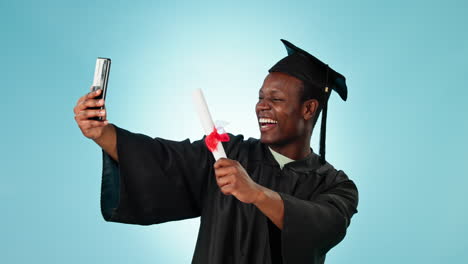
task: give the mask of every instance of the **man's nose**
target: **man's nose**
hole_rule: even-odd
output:
[[[258,111],[265,110],[269,110],[271,108],[269,103],[265,99],[261,99],[261,101],[260,99],[256,106]]]

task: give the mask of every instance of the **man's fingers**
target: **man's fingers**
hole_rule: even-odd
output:
[[[102,110],[99,109],[95,110],[83,110],[75,114],[75,120],[79,121],[82,120],[86,120],[92,117],[104,117],[102,118],[106,119],[106,112],[103,108]]]
[[[75,114],[82,111],[83,110],[92,107],[99,107],[104,106],[105,102],[103,99],[86,99],[76,106],[74,109]]]
[[[88,97],[86,98],[93,98],[101,94],[102,93],[102,89],[97,89],[96,91],[92,91],[87,94]]]
[[[93,107],[99,107],[104,105],[105,103],[103,99],[87,99],[81,103],[82,106],[86,108]]]
[[[230,184],[226,184],[228,185],[224,185],[223,187],[220,187],[220,190],[223,194],[228,195],[232,195],[233,190],[233,186]]]
[[[229,166],[225,167],[220,167],[215,169],[215,174],[217,178],[227,176],[225,175],[236,174],[237,172],[237,171],[236,167],[232,166]]]
[[[95,109],[97,110],[88,109],[90,110],[83,110],[79,112],[75,115],[75,119],[79,120],[83,119],[87,119],[93,117],[105,116],[106,115],[105,110]]]
[[[234,175],[230,174],[232,175],[223,176],[225,177],[220,177],[216,179],[217,183],[217,185],[221,188],[226,185],[232,183],[235,179]]]
[[[92,92],[92,91],[82,96],[78,99],[77,104],[79,104],[88,98],[88,97]]]
[[[96,97],[101,94],[102,90],[100,89],[93,92],[93,91],[85,95],[78,99],[76,106],[74,108],[74,113],[76,114],[83,109],[87,108],[86,104],[84,103],[88,103],[89,104],[88,100],[91,100],[96,102],[100,99],[93,99]],[[103,105],[105,103],[102,101],[101,105]]]
[[[92,91],[81,97],[79,99],[77,102],[77,106],[78,105],[82,103],[88,99],[92,99],[100,95],[102,91],[103,90],[99,89],[95,91]]]
[[[87,99],[95,98],[96,96],[101,95],[99,94],[103,91],[101,89],[95,90],[97,91],[92,91],[92,85],[91,87],[91,92],[88,93],[78,99],[77,104],[79,104],[86,100]]]

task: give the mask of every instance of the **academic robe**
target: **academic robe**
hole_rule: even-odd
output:
[[[281,170],[268,148],[257,139],[250,138],[245,141],[242,135],[230,135],[230,141],[222,143],[229,158],[238,161],[246,170],[252,180],[263,186],[278,192],[284,202],[284,221],[283,230],[279,230],[255,205],[242,203],[233,196],[223,195],[216,183],[213,165],[215,160],[202,140],[191,142],[187,139],[179,142],[133,133],[116,126],[117,140],[118,163],[103,151],[103,173],[101,195],[101,207],[103,216],[106,221],[146,225],[201,216],[199,232],[192,263],[208,264],[251,263],[259,264],[280,263],[289,264],[312,263],[324,263],[326,253],[343,239],[353,214],[357,213],[358,193],[355,184],[341,171],[336,170],[330,164],[320,165],[318,154],[312,153],[304,159],[288,163]]]

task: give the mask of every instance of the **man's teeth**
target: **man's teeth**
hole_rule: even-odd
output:
[[[270,119],[266,118],[260,118],[259,121],[259,123],[263,123],[261,124],[266,123],[276,124],[279,123],[275,120]]]

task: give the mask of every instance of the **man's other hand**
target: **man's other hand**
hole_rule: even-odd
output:
[[[216,179],[217,183],[220,188],[221,192],[226,195],[233,195],[240,201],[246,203],[255,203],[257,200],[262,190],[262,187],[253,181],[239,162],[230,159],[224,158],[220,158],[214,165]]]

